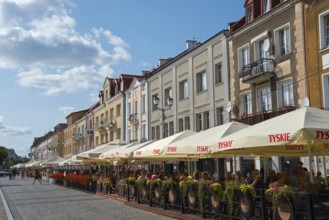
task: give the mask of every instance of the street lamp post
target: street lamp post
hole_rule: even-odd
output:
[[[154,96],[153,102],[156,108],[156,109],[161,111],[162,127],[162,138],[166,137],[165,136],[165,128],[164,124],[166,116],[165,113],[165,111],[171,108],[173,104],[173,99],[170,97],[168,97],[166,101],[167,101],[167,104],[168,108],[160,108],[158,107],[160,100],[157,96],[155,98]]]

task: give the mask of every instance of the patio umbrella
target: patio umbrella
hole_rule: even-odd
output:
[[[121,141],[119,140],[115,140],[99,146],[91,150],[89,150],[73,156],[73,160],[94,159],[98,159],[99,155],[117,147],[124,145],[125,144]]]
[[[43,161],[40,165],[44,167],[51,166],[56,166],[61,162],[65,161],[65,159],[59,156],[54,156],[56,157],[53,157],[47,160]]]
[[[99,155],[99,159],[115,159],[115,156],[118,155],[119,155],[120,151],[121,151],[135,144],[133,143],[131,143],[126,145],[115,147],[117,148],[113,148]]]
[[[204,131],[199,132],[187,137],[177,141],[171,143],[165,147],[163,152],[161,156],[177,158],[178,157],[197,157],[209,155],[211,152],[211,145],[218,142],[217,141],[221,138],[245,128],[249,127],[249,125],[244,124],[237,122],[231,122],[225,124],[208,129]]]
[[[152,158],[157,159],[153,157],[160,156],[166,146],[172,143],[172,142],[180,140],[196,133],[196,132],[188,130],[185,130],[185,131],[175,134],[160,140],[156,141],[145,146],[133,152],[133,158],[137,158],[135,159],[142,158]]]
[[[326,154],[329,150],[329,111],[309,107],[305,107],[300,109],[284,114],[249,127],[220,139],[217,143],[212,146],[212,151],[216,154],[252,155],[277,156],[301,156],[322,155]],[[312,172],[312,166],[310,166],[310,172]]]
[[[329,151],[329,111],[309,107],[305,107],[262,122],[222,138],[212,145],[212,152],[216,154],[256,155],[279,156],[297,156],[320,155]]]

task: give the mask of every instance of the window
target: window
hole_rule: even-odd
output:
[[[109,90],[107,88],[105,91],[105,99],[108,100],[109,98]]]
[[[173,135],[174,133],[174,124],[171,120],[171,122],[169,122],[169,136]]]
[[[320,38],[320,48],[323,49],[329,47],[329,11],[327,11],[319,15],[319,20]]]
[[[185,131],[184,130],[184,123],[183,119],[179,119],[178,122],[178,126],[179,132]]]
[[[185,99],[189,98],[188,97],[188,81],[186,80],[182,81],[179,84],[179,90],[180,100]]]
[[[202,117],[201,113],[197,114],[196,115],[196,131],[201,131],[202,129]]]
[[[215,83],[217,84],[222,82],[222,67],[221,62],[220,64],[216,64],[215,67]]]
[[[248,9],[247,7],[247,23],[248,23],[252,22],[253,18],[252,10],[252,6],[251,5]]]
[[[160,125],[156,126],[156,140],[159,140],[160,138],[160,126],[158,126]]]
[[[156,138],[156,128],[154,127],[152,127],[152,140],[155,140]]]
[[[172,91],[171,87],[166,89],[164,95],[165,93],[165,100],[164,105],[167,106],[168,106],[168,101],[167,103],[168,98],[172,98]]]
[[[153,111],[157,110],[157,106],[156,106],[153,101],[157,96],[158,98],[158,94],[154,94],[153,96],[152,94],[152,101],[151,99],[152,105],[152,111]]]
[[[131,129],[128,129],[128,141],[129,143],[132,139],[132,134]]]
[[[279,84],[277,89],[278,91],[278,107],[291,106],[295,105],[294,104],[293,93],[293,88],[292,81],[291,79],[283,81]]]
[[[290,26],[291,25],[287,24],[282,27],[278,28],[280,29],[275,30],[275,38],[276,52],[276,56],[282,56],[290,53],[291,52],[291,48],[290,31]]]
[[[270,4],[269,0],[263,0],[263,13],[265,13],[269,11],[270,9]]]
[[[131,114],[131,103],[129,102],[127,106],[127,110],[128,116],[129,118]]]
[[[146,96],[144,96],[146,95],[142,96],[142,114],[146,113]]]
[[[209,111],[205,111],[207,112],[203,112],[203,120],[204,118],[203,130],[205,130],[209,128],[210,126],[210,120],[209,116],[210,118]]]
[[[134,103],[134,114],[138,114],[138,102],[137,99]]]
[[[217,123],[217,125],[221,125],[224,124],[223,113],[223,107],[218,107],[220,108],[216,108]]]
[[[207,90],[207,79],[206,72],[201,73],[197,74],[197,92],[201,92]]]
[[[117,117],[121,116],[121,104],[118,104],[116,107],[116,111]]]
[[[329,74],[325,74],[327,75],[323,75],[322,77],[323,83],[322,81],[323,85],[323,93],[324,105],[324,109],[325,109],[329,110]]]
[[[252,113],[252,105],[251,92],[248,92],[241,95],[240,104],[241,102],[240,110],[241,115],[247,115]]]
[[[268,111],[272,109],[272,107],[271,92],[270,87],[264,87],[258,90],[259,106],[259,110],[262,111]]]
[[[261,58],[261,71],[266,72],[268,72],[270,68],[269,62],[268,58],[269,58],[269,40],[267,39],[263,39],[259,41],[257,47],[258,47],[258,51],[257,56],[260,60]]]
[[[249,48],[248,46],[244,46],[244,47],[238,49],[239,59],[239,72],[242,72],[243,71],[243,67],[244,67],[249,64],[250,61],[249,56]]]
[[[168,131],[169,131],[168,127],[168,123],[164,123],[164,125],[163,130],[164,128],[163,135],[164,135],[163,138],[168,137],[168,133],[169,135]]]
[[[190,117],[188,116],[186,117],[185,118],[185,130],[190,130]]]
[[[120,128],[116,130],[117,132],[117,139],[120,139],[121,141],[121,129]]]
[[[146,139],[146,124],[142,124],[142,139]],[[152,132],[153,132],[153,131],[152,130]]]

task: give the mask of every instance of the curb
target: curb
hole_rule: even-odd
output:
[[[0,189],[0,196],[2,200],[3,206],[5,210],[7,218],[7,220],[14,220],[13,216],[9,207],[5,198],[1,189],[1,186]]]

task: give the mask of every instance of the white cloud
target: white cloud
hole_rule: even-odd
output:
[[[68,107],[62,106],[64,107],[59,107],[58,111],[59,109],[59,111],[65,113],[63,114],[68,115],[74,111],[74,107]]]
[[[153,65],[149,63],[144,61],[141,61],[139,65],[140,66],[144,68],[148,68],[152,66]]]
[[[29,127],[23,126],[24,127],[19,127],[7,125],[4,124],[4,116],[0,115],[0,135],[5,136],[13,136],[28,135],[33,133],[32,131]]]
[[[112,65],[116,65],[123,61],[127,61],[131,60],[131,56],[126,49],[129,45],[121,38],[115,35],[110,31],[102,28],[94,28],[88,33],[80,33],[75,29],[77,22],[70,14],[68,8],[73,6],[71,2],[47,0],[0,0],[0,69],[18,69],[18,84],[25,87],[30,87],[42,89],[44,95],[56,95],[60,93],[66,92],[70,93],[78,90],[90,88],[96,83],[103,80],[106,75],[113,74]],[[102,42],[107,42],[103,45],[102,46]]]
[[[14,136],[29,135],[33,133],[31,129],[28,127],[23,127],[7,126],[3,126],[1,127],[0,128],[0,135],[7,136]]]

